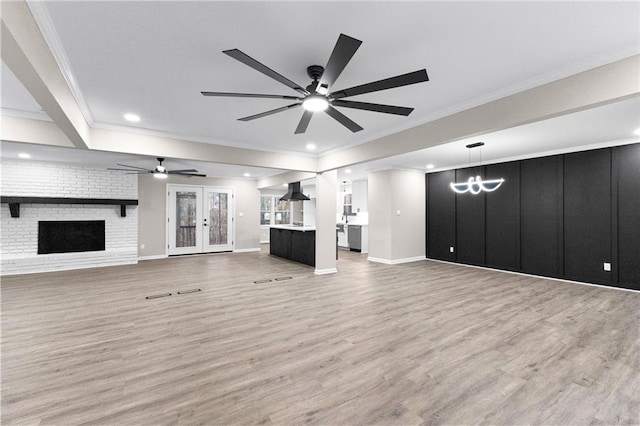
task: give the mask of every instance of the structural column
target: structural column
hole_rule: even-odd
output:
[[[368,260],[388,264],[396,264],[424,260],[426,252],[425,245],[425,176],[423,172],[411,170],[387,170],[368,174],[369,241],[369,249]]]
[[[324,274],[337,273],[336,262],[336,252],[337,248],[336,233],[336,194],[338,189],[337,178],[337,170],[332,170],[317,174],[316,179],[316,259],[315,274],[319,275]]]

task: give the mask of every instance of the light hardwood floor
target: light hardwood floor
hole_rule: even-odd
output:
[[[640,424],[640,294],[426,261],[394,266],[366,262],[366,255],[341,251],[337,275],[314,276],[312,268],[260,253],[225,254],[146,261],[136,265],[2,278],[2,424],[110,424],[326,424],[558,424]],[[170,292],[170,297],[149,299],[145,297]],[[202,292],[175,294],[200,287]]]

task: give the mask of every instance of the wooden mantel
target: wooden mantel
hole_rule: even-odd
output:
[[[20,204],[79,204],[102,205],[120,205],[121,211],[121,217],[126,217],[126,205],[138,205],[138,200],[130,199],[113,199],[91,198],[40,197],[32,196],[0,196],[0,202],[9,204],[11,217],[16,218],[20,217]]]

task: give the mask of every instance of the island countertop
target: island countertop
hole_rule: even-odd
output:
[[[309,231],[314,231],[316,230],[315,226],[303,226],[283,225],[273,225],[269,228],[297,231],[304,231],[302,232]]]

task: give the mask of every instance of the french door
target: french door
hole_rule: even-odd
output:
[[[168,197],[167,210],[168,224],[167,228],[168,242],[168,255],[229,251],[233,251],[233,190],[229,188],[224,188],[178,185],[168,185]]]

